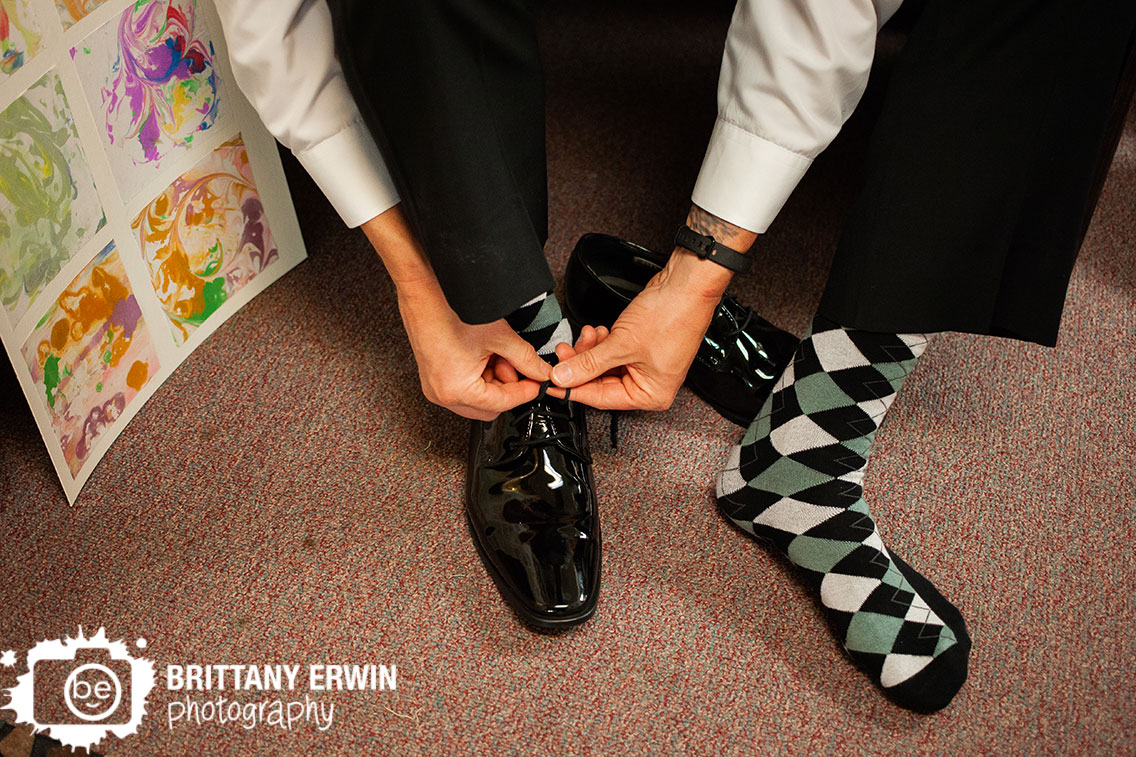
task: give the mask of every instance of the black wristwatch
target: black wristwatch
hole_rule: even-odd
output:
[[[745,255],[718,242],[712,236],[700,234],[684,224],[676,232],[674,238],[674,245],[688,250],[701,259],[710,260],[732,271],[743,274],[748,272],[753,261]]]

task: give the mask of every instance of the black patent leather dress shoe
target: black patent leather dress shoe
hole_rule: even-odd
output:
[[[751,423],[799,344],[798,338],[778,328],[725,294],[714,315],[684,384],[726,418],[744,427]],[[585,234],[578,242],[569,260],[565,278],[567,311],[570,318],[580,324],[611,326],[626,306],[666,264],[667,257],[616,237],[603,234]]]
[[[492,422],[473,421],[467,482],[467,515],[473,541],[504,599],[523,621],[541,630],[557,630],[580,624],[593,614],[598,598],[601,564],[600,529],[596,506],[583,407],[578,403],[547,396],[545,383],[537,400],[504,413]]]

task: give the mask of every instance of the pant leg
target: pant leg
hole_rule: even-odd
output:
[[[390,169],[405,211],[428,256],[451,307],[467,323],[482,323],[500,318],[554,285],[543,251],[547,235],[544,85],[531,8],[524,0],[329,0],[336,36],[336,47],[349,85]]]
[[[896,332],[964,331],[1014,337],[1054,345],[1065,293],[1091,203],[1094,169],[1106,141],[1104,135],[1136,24],[1136,4],[1126,0],[1005,0],[997,2],[931,0],[918,20],[897,63],[869,151],[864,188],[844,229],[820,311],[841,324],[868,330]]]

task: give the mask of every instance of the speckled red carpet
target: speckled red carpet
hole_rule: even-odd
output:
[[[684,390],[669,413],[628,417],[618,452],[608,450],[600,415],[591,416],[605,539],[604,589],[596,618],[561,636],[533,635],[502,605],[469,540],[461,515],[467,425],[422,400],[388,280],[360,234],[346,231],[294,163],[288,169],[311,257],[222,327],[158,392],[107,455],[73,509],[67,507],[10,369],[0,369],[0,651],[105,625],[112,638],[144,636],[159,671],[169,664],[397,664],[397,690],[317,694],[336,708],[332,727],[167,723],[167,704],[179,697],[158,687],[139,734],[101,744],[107,754],[615,754],[788,752],[1132,754],[1136,749],[1136,566],[1133,558],[1136,425],[1136,118],[1131,116],[1074,276],[1057,349],[951,334],[934,341],[880,433],[866,488],[887,539],[963,609],[975,641],[969,682],[948,710],[926,718],[891,706],[842,655],[810,598],[778,559],[725,524],[714,511],[711,479],[739,432]],[[728,11],[567,8],[546,19],[552,228],[548,250],[558,275],[578,234],[604,230],[660,247],[683,215],[713,115],[714,85]],[[737,293],[776,323],[800,331],[813,313],[854,181],[865,125],[855,123],[809,175],[757,252],[756,273],[738,282]],[[0,670],[0,688],[14,685],[22,664]]]

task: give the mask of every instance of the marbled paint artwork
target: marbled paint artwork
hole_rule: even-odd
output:
[[[0,77],[11,74],[20,68],[41,49],[42,30],[31,0],[0,0]]]
[[[105,0],[56,0],[55,4],[64,30],[69,28],[105,2]]]
[[[239,135],[205,157],[200,163],[177,179],[133,219],[132,226],[151,273],[151,282],[174,329],[175,341],[181,345],[225,301],[279,257],[254,180],[244,144]]]
[[[198,134],[214,126],[219,110],[219,80],[208,30],[194,0],[137,0],[115,19],[102,26],[70,51],[101,132],[114,175],[124,200],[130,199],[174,154],[190,146]]]
[[[96,256],[57,299],[22,346],[22,352],[41,400],[47,409],[72,476],[78,474],[97,440],[112,426],[151,377],[160,371],[155,349],[119,255],[112,243]]]
[[[78,136],[60,80],[54,72],[48,72],[0,114],[0,301],[13,326],[52,279],[106,221]]]

